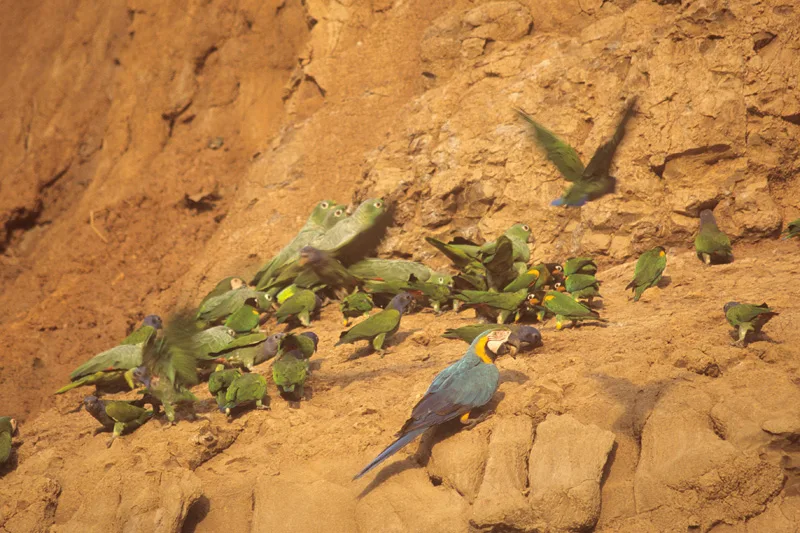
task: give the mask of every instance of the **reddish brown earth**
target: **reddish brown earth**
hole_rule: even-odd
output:
[[[798,61],[800,10],[789,1],[611,2],[287,2],[101,3],[40,1],[2,4],[0,76],[0,280],[0,412],[21,419],[15,455],[0,479],[0,531],[332,531],[640,531],[793,532],[800,523],[800,369],[797,243],[776,240],[782,225],[800,215]],[[388,443],[436,372],[461,355],[466,345],[438,337],[445,328],[469,323],[469,313],[407,316],[389,354],[350,360],[351,347],[332,348],[341,326],[334,305],[312,326],[322,339],[310,400],[290,409],[271,389],[272,411],[247,413],[229,424],[204,400],[202,420],[166,428],[153,421],[107,450],[104,436],[91,436],[96,423],[84,412],[71,413],[84,393],[50,396],[75,365],[123,337],[144,315],[194,303],[223,275],[251,273],[292,236],[316,200],[354,201],[381,194],[397,206],[381,254],[444,264],[421,237],[459,233],[490,237],[517,220],[534,225],[534,258],[562,259],[576,253],[595,254],[602,264],[605,327],[593,325],[560,332],[543,325],[544,346],[532,354],[498,361],[503,379],[489,419],[472,430],[430,434],[357,483],[349,478]],[[615,160],[618,193],[573,211],[548,206],[565,184],[539,154],[510,108],[520,106],[571,142],[586,159],[609,133],[625,99],[636,93],[640,103]],[[731,299],[770,303],[781,313],[765,329],[768,337],[743,349],[731,347],[721,305]],[[706,269],[690,252],[699,209],[712,206],[734,242],[736,262]],[[634,305],[624,290],[637,253],[659,242],[669,248],[668,280]]]

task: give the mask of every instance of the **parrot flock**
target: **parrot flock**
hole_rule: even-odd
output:
[[[474,309],[480,323],[444,331],[443,337],[468,343],[464,356],[438,373],[397,435],[397,439],[354,477],[358,479],[431,427],[457,419],[470,428],[486,415],[471,416],[491,401],[501,378],[495,362],[499,356],[542,347],[542,335],[532,324],[554,319],[556,330],[582,323],[606,323],[595,300],[603,298],[597,264],[592,257],[571,257],[562,263],[531,259],[530,245],[534,238],[530,226],[520,221],[489,242],[477,242],[462,237],[428,236],[425,240],[451,263],[451,271],[439,272],[420,262],[370,256],[391,219],[389,206],[381,197],[364,200],[349,216],[347,206],[327,199],[318,203],[297,235],[249,278],[234,275],[220,280],[193,310],[178,310],[163,322],[158,315],[149,315],[128,337],[76,368],[56,395],[89,385],[95,389],[80,405],[101,424],[97,430],[113,433],[107,445],[161,415],[172,425],[183,415],[192,420],[198,399],[191,389],[205,379],[211,399],[227,419],[250,408],[269,409],[271,388],[295,407],[308,400],[306,382],[313,378],[311,359],[319,347],[319,337],[309,329],[323,308],[336,299],[344,327],[335,346],[366,341],[366,350],[384,356],[406,314],[428,307],[436,316],[448,310]],[[636,97],[629,100],[612,138],[600,146],[585,167],[575,150],[519,108],[516,113],[532,128],[532,137],[570,186],[552,205],[578,207],[615,191],[616,179],[610,173],[613,156],[635,111]],[[728,302],[723,309],[737,346],[745,346],[777,313],[767,305]],[[707,265],[733,261],[731,241],[718,226],[712,210],[702,210],[695,240],[696,257]],[[627,290],[632,290],[632,302],[638,302],[647,290],[658,285],[667,266],[667,249],[657,246],[640,254]],[[8,460],[17,423],[7,417],[0,417],[0,465]],[[105,399],[104,395],[135,389],[135,400]],[[783,238],[800,237],[800,218],[789,224]],[[268,324],[283,325],[284,331],[268,333]],[[269,371],[260,367],[270,360]]]

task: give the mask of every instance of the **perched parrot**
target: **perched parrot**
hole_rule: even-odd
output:
[[[657,285],[661,279],[667,263],[666,251],[664,247],[658,246],[643,253],[637,261],[633,280],[626,286],[626,290],[631,288],[634,292],[633,302],[638,301],[646,290]]]
[[[787,239],[800,236],[800,217],[788,224],[784,233],[784,239]]]
[[[280,306],[276,312],[277,323],[283,323],[294,317],[304,326],[308,327],[311,322],[311,315],[320,305],[320,299],[313,291],[306,289],[300,289]]]
[[[263,290],[271,279],[287,264],[297,259],[299,250],[319,238],[330,228],[339,221],[344,214],[344,210],[334,202],[330,200],[322,200],[314,209],[305,224],[294,239],[288,244],[272,259],[260,268],[251,282],[258,290]],[[338,211],[339,217],[330,216]]]
[[[768,304],[764,303],[760,305],[748,304],[741,304],[737,302],[727,302],[723,308],[727,321],[733,327],[738,329],[738,340],[733,344],[742,347],[746,345],[746,336],[751,332],[759,334],[763,326],[773,317],[778,315],[778,313],[769,308]]]
[[[627,104],[626,108],[612,138],[598,148],[586,167],[584,167],[575,149],[559,139],[556,135],[539,124],[521,110],[517,109],[517,114],[534,128],[536,142],[546,151],[547,157],[557,168],[564,178],[573,184],[562,197],[553,201],[552,205],[582,206],[588,201],[593,200],[615,191],[616,179],[608,173],[616,150],[624,137],[626,125],[633,113],[637,99],[633,97]]]
[[[432,307],[433,311],[437,314],[441,313],[442,306],[447,304],[452,299],[452,291],[449,285],[437,283],[423,282],[418,281],[412,277],[408,285],[408,290],[413,296],[424,304],[426,302]]]
[[[134,388],[132,377],[132,370],[142,364],[143,346],[156,336],[157,332],[162,328],[162,322],[160,317],[156,315],[148,315],[144,320],[141,326],[121,341],[119,345],[96,355],[91,359],[74,370],[70,375],[71,383],[58,390],[55,394],[60,394],[81,386],[88,385],[100,386],[126,383],[130,389]]]
[[[16,432],[17,424],[15,420],[10,417],[4,416],[0,418],[0,465],[6,463],[10,456],[12,448],[12,438]]]
[[[496,319],[498,324],[503,324],[510,316],[514,315],[518,319],[520,308],[527,299],[528,294],[526,288],[512,293],[508,292],[498,293],[500,292],[475,291],[467,290],[457,293],[452,297],[459,302],[463,302],[460,307],[473,307],[483,310],[489,309],[494,310],[498,313]]]
[[[422,263],[402,260],[393,260],[373,258],[366,258],[348,267],[349,272],[360,279],[390,282],[398,282],[409,281],[411,275],[421,282],[437,283],[452,286],[454,278],[448,274],[435,272]]]
[[[544,298],[544,305],[547,310],[556,315],[556,327],[558,330],[562,329],[564,320],[570,320],[574,325],[577,321],[588,320],[594,320],[602,322],[606,322],[606,320],[600,318],[598,313],[567,295],[556,291],[548,291]]]
[[[486,243],[480,246],[466,239],[458,238],[446,243],[434,238],[426,237],[426,241],[435,247],[451,260],[455,266],[462,270],[471,263],[475,261],[492,261],[497,253],[498,239]],[[509,228],[503,235],[509,240],[512,246],[511,256],[513,262],[519,261],[526,262],[530,259],[530,252],[528,244],[531,240],[531,228],[526,224],[518,223]]]
[[[500,374],[494,363],[498,356],[506,353],[515,356],[519,348],[519,340],[510,329],[500,329],[486,332],[476,337],[463,357],[440,372],[435,378],[420,401],[415,405],[409,418],[398,433],[397,440],[382,452],[360,472],[353,479],[358,479],[423,433],[427,429],[457,418],[465,425],[473,425],[480,421],[480,417],[474,421],[469,419],[470,412],[487,404],[498,389]]]
[[[259,325],[260,314],[257,309],[249,305],[245,305],[227,317],[224,325],[227,327],[238,333],[246,333],[251,331]]]
[[[528,350],[542,345],[541,335],[537,328],[526,325],[508,325],[486,324],[476,324],[453,329],[447,329],[442,336],[449,339],[459,339],[470,344],[480,335],[488,331],[492,331],[502,329],[509,329],[515,333],[521,344],[527,345]]]
[[[235,379],[243,373],[237,368],[227,369],[222,365],[218,365],[215,371],[209,376],[208,383],[208,391],[215,397],[219,409],[224,412],[224,408],[227,401],[226,396],[227,390]]]
[[[340,305],[340,310],[344,319],[344,327],[348,327],[351,319],[361,316],[369,316],[369,312],[374,308],[374,303],[371,296],[367,293],[358,291],[351,294],[342,299]]]
[[[134,370],[133,377],[146,387],[146,393],[153,397],[163,405],[168,421],[174,424],[175,416],[175,406],[181,404],[192,404],[197,400],[188,388],[198,383],[197,368],[201,354],[198,348],[196,323],[186,311],[174,314],[167,323],[160,337],[145,345],[142,360],[142,365]]]
[[[148,421],[153,416],[153,411],[136,405],[132,402],[113,400],[101,400],[94,396],[86,396],[83,401],[85,409],[102,425],[104,430],[112,431],[112,435],[106,446],[111,447],[114,440],[125,432],[133,431]]]
[[[296,351],[298,356],[308,359],[316,352],[319,340],[318,336],[313,332],[308,331],[297,335],[290,333],[278,333],[270,337],[270,341],[275,338],[275,342],[268,347],[265,347],[265,351],[269,351],[269,357],[279,356],[289,351]]]
[[[511,282],[503,288],[503,292],[515,292],[522,289],[534,290],[540,290],[548,283],[551,278],[550,273],[544,265],[540,264],[531,267],[519,275]]]
[[[309,362],[299,350],[291,350],[284,353],[277,358],[273,364],[272,369],[272,374],[273,380],[280,391],[282,395],[291,397],[296,400],[301,399],[304,395],[304,385],[308,377],[309,371]]]
[[[396,333],[399,328],[402,316],[413,300],[411,294],[404,292],[395,296],[384,310],[373,315],[348,330],[342,332],[336,346],[353,343],[362,340],[370,341],[373,349],[382,355],[384,341]]]
[[[229,291],[246,286],[246,284],[243,278],[236,276],[231,277],[227,277],[220,281],[200,302],[199,307],[202,307],[209,299],[223,294]]]
[[[569,276],[575,274],[588,274],[595,275],[598,269],[597,265],[591,257],[574,257],[566,260],[563,266],[562,272],[564,276]]]
[[[350,217],[341,220],[318,239],[309,244],[320,250],[328,252],[337,258],[343,249],[374,228],[380,221],[387,210],[387,206],[381,198],[364,200]]]
[[[227,390],[226,395],[226,402],[224,406],[224,411],[227,416],[231,416],[232,409],[250,403],[254,402],[257,409],[265,409],[269,408],[263,405],[263,401],[267,394],[267,385],[266,380],[262,375],[254,373],[247,373],[235,378]]]
[[[587,299],[590,306],[593,299],[597,297],[602,298],[599,292],[599,286],[600,282],[596,279],[594,275],[588,274],[572,274],[565,277],[564,284],[566,291],[570,293],[573,298],[577,300],[582,299]]]
[[[338,296],[343,297],[351,293],[362,284],[362,280],[355,276],[338,261],[328,253],[317,249],[311,246],[307,246],[301,249],[300,254],[299,264],[304,267],[310,269],[323,284],[334,290]]]
[[[724,263],[731,262],[733,258],[731,243],[729,237],[718,228],[715,218],[711,210],[705,209],[700,214],[700,226],[699,231],[695,239],[696,256],[708,265],[721,262]]]
[[[258,308],[264,310],[268,310],[271,306],[272,297],[265,292],[252,289],[246,286],[240,286],[231,290],[210,298],[197,310],[197,319],[202,322],[211,323],[228,317],[240,309],[247,304],[252,302]]]
[[[269,337],[265,333],[257,332],[238,337],[232,340],[215,353],[217,360],[224,360],[227,364],[237,367],[243,367],[251,371],[253,367],[260,364],[277,355],[278,338],[280,334],[275,334]]]

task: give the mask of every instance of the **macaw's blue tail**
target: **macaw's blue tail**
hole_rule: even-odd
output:
[[[364,468],[361,472],[354,476],[353,480],[357,480],[377,466],[385,460],[401,449],[407,444],[424,432],[426,428],[420,428],[401,437],[389,446]]]
[[[560,206],[565,205],[569,207],[579,207],[585,205],[587,201],[586,196],[575,202],[567,202],[562,198],[558,198],[552,201],[551,204],[553,206]]]
[[[554,200],[551,203],[552,206],[560,206],[564,205],[564,201],[562,198],[558,198]]]

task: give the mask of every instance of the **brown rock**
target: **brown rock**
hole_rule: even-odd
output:
[[[441,479],[444,484],[455,489],[471,503],[475,500],[483,478],[487,457],[488,445],[488,427],[476,428],[472,430],[460,431],[442,440],[437,441],[432,447],[428,469],[429,473],[432,477]]]

